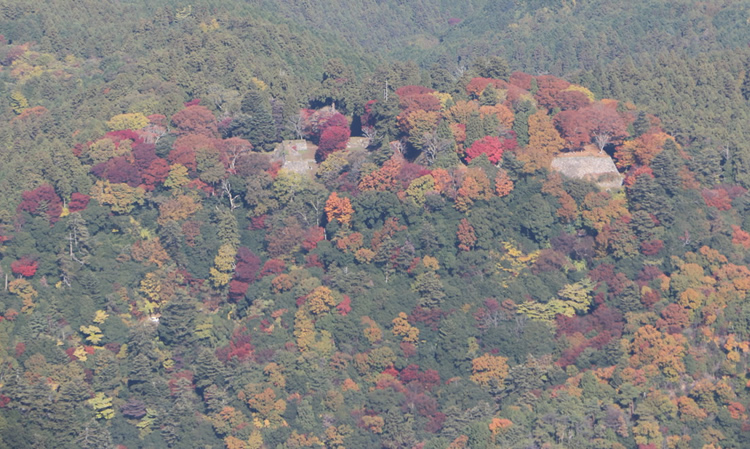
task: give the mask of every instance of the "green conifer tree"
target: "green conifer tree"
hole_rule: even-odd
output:
[[[253,88],[247,92],[243,98],[240,106],[241,114],[237,115],[228,129],[228,135],[245,138],[253,144],[254,148],[258,148],[266,151],[270,151],[275,143],[279,141],[275,122],[272,115],[270,102],[266,94],[257,88]]]
[[[512,129],[516,134],[518,144],[523,147],[529,144],[529,135],[528,120],[530,116],[536,112],[536,109],[531,101],[526,100],[518,104]]]
[[[466,139],[464,145],[465,149],[466,148],[470,147],[475,141],[480,139],[485,136],[485,132],[484,125],[481,118],[479,113],[475,112],[470,116],[468,121],[466,125]]]

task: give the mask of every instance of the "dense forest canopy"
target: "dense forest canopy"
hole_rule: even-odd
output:
[[[306,447],[454,449],[467,448],[743,449],[750,438],[750,143],[747,131],[750,2],[479,1],[194,1],[9,1],[0,5],[0,410],[0,447],[289,449]]]

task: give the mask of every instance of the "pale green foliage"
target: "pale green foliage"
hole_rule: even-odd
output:
[[[114,410],[112,407],[112,398],[105,396],[103,392],[98,392],[94,397],[86,401],[96,412],[96,419],[106,419],[108,420],[113,418],[115,414]]]

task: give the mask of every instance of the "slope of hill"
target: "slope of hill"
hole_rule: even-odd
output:
[[[745,2],[473,2],[233,2],[8,0],[0,9],[0,236],[0,447],[286,449],[312,447],[450,449],[473,448],[691,449],[744,448],[750,429],[750,147],[745,129],[750,91]],[[611,156],[624,179],[622,188],[605,191],[592,182],[550,171],[556,157],[580,158],[583,148]],[[284,139],[305,139],[314,143],[296,157],[305,170],[286,169],[274,147]],[[346,148],[352,134],[367,134],[367,148]],[[646,46],[647,38],[661,42],[669,51]],[[567,79],[540,71],[571,72]]]

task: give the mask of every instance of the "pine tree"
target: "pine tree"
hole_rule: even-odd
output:
[[[474,63],[477,74],[482,77],[497,79],[508,80],[511,73],[510,65],[508,63],[502,56],[492,56],[488,58],[480,58]]]
[[[428,308],[438,308],[445,296],[443,289],[443,285],[438,275],[432,271],[428,271],[417,276],[412,284],[412,290],[416,292],[420,295],[418,306]]]
[[[741,88],[741,92],[746,101],[747,100],[750,101],[750,71],[746,71],[742,84]],[[750,64],[748,65],[745,66],[750,66]]]
[[[326,62],[322,80],[316,96],[316,99],[324,105],[330,105],[334,108],[346,113],[351,113],[354,106],[362,102],[357,100],[360,95],[358,83],[352,69],[346,65],[341,59],[335,58]]]
[[[681,180],[679,176],[679,171],[681,164],[675,143],[672,139],[667,139],[661,152],[654,157],[650,165],[655,179],[669,194],[674,195],[680,188],[681,184]]]
[[[93,357],[95,366],[93,379],[92,379],[94,388],[98,391],[111,390],[115,389],[120,383],[120,376],[118,366],[113,353],[109,351],[96,351]]]
[[[143,354],[139,354],[131,358],[131,369],[128,378],[129,386],[135,384],[147,382],[151,377],[153,371],[151,361]]]
[[[92,420],[84,425],[83,429],[78,433],[76,441],[78,447],[82,449],[92,449],[109,448],[113,447],[112,437],[108,428],[94,420]]]
[[[437,63],[432,65],[429,71],[429,74],[431,82],[431,87],[440,92],[447,92],[451,91],[455,83],[455,79],[447,68],[449,62],[444,58]]]
[[[494,106],[501,101],[497,90],[491,83],[485,87],[479,99],[479,101],[481,106]]]
[[[272,115],[270,102],[265,93],[256,88],[253,88],[244,95],[240,106],[241,114],[235,117],[227,130],[230,137],[241,137],[251,142],[254,147],[267,151],[272,150],[275,143],[279,141],[277,134],[276,125]]]
[[[663,187],[659,184],[657,180],[648,176],[639,176],[634,184],[628,190],[628,200],[631,205],[631,210],[644,210],[653,213],[662,225],[667,226],[674,222],[674,210],[673,205]]]
[[[632,125],[633,129],[633,138],[639,137],[649,131],[651,124],[645,112],[640,112],[635,120]]]
[[[538,82],[537,82],[536,78],[532,78],[531,80],[529,92],[533,95],[536,95],[539,90]]]
[[[499,119],[496,114],[489,114],[484,117],[483,122],[483,126],[484,132],[482,133],[486,136],[498,136],[501,125]]]
[[[187,295],[183,294],[179,294],[163,308],[159,325],[159,338],[167,344],[178,345],[184,345],[189,343],[194,329],[193,323],[197,313],[195,306]]]
[[[228,208],[221,206],[223,207],[216,207],[214,215],[217,225],[217,235],[222,243],[229,245],[234,248],[240,247],[239,246],[240,239],[237,219]]]
[[[720,183],[722,178],[722,155],[713,147],[705,148],[694,148],[690,165],[690,169],[696,176],[696,178],[703,186],[710,187]]]
[[[746,188],[750,188],[750,152],[745,149],[738,148],[732,153],[731,162],[732,174],[734,181]],[[656,163],[656,157],[652,163],[652,168],[655,161]]]
[[[466,125],[466,139],[464,145],[465,149],[469,147],[477,140],[481,139],[484,135],[484,128],[482,120],[478,112],[474,112],[470,117]]]
[[[208,413],[215,413],[223,409],[229,401],[229,399],[225,391],[220,388],[217,385],[213,384],[203,389],[203,397]]]
[[[512,129],[516,134],[518,145],[523,147],[529,144],[529,131],[528,120],[531,115],[536,112],[535,108],[530,101],[526,100],[518,104]]]
[[[213,351],[207,348],[202,348],[199,353],[195,363],[196,364],[195,375],[195,383],[197,388],[202,391],[207,387],[213,384],[219,384],[223,383],[221,377],[223,374],[223,367]]]

